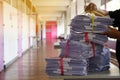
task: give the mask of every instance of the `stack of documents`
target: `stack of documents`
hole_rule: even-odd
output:
[[[80,59],[83,58],[84,59],[89,58],[94,56],[94,54],[95,54],[99,51],[103,52],[102,51],[103,47],[102,45],[89,43],[81,42],[70,40],[69,40],[67,44],[67,41],[64,41],[60,42],[61,51],[60,56],[61,57],[67,57]],[[94,44],[94,49],[93,47]]]
[[[94,71],[92,72],[97,71],[102,71],[109,70],[110,66],[110,52],[108,48],[103,48],[102,52],[98,51],[96,55],[94,57],[90,58],[89,59],[88,66],[89,64],[88,71]]]
[[[85,42],[87,38],[90,42],[92,42],[103,45],[105,43],[108,41],[108,37],[104,35],[97,34],[93,33],[78,33],[74,31],[71,31],[71,33],[69,37],[70,40],[80,41],[84,41]]]
[[[63,40],[60,42],[60,46],[61,50],[60,55],[56,58],[47,58],[46,61],[46,72],[49,76],[64,75],[73,75],[77,76],[82,75],[80,76],[87,75],[88,71],[92,71],[95,72],[108,70],[110,67],[110,52],[108,48],[104,47],[104,44],[108,41],[108,37],[104,35],[101,35],[100,33],[108,30],[108,26],[113,24],[113,19],[109,18],[95,16],[83,15],[78,15],[73,18],[70,25],[70,34],[67,40]]]
[[[64,75],[79,75],[84,76],[82,75],[87,75],[87,61],[84,59],[80,59],[66,58],[47,58],[46,61],[47,63],[46,68],[46,72],[49,76]]]
[[[69,40],[72,40],[80,42],[82,44],[86,44],[84,45],[89,44],[87,45],[90,49],[90,47],[89,47],[91,42],[94,43],[94,56],[90,57],[85,57],[88,58],[89,58],[88,65],[89,63],[88,67],[89,71],[102,71],[107,70],[109,69],[110,57],[110,53],[108,48],[104,48],[104,44],[108,41],[108,37],[104,35],[99,34],[102,32],[104,32],[108,30],[108,26],[112,25],[114,20],[114,19],[109,18],[105,17],[101,17],[88,15],[78,15],[76,16],[72,19],[70,26],[72,27],[70,27],[70,31]],[[71,55],[76,53],[72,51],[70,47],[70,50],[67,51],[71,54],[68,54],[72,56],[74,55]],[[93,45],[90,52],[89,51],[86,51],[85,55],[86,54],[92,52],[91,53],[92,55],[93,51],[92,53]],[[62,51],[62,53],[65,53],[65,48],[63,48]],[[81,48],[76,48],[76,51],[79,50],[83,49]],[[79,53],[75,56],[74,57],[78,56],[80,55],[77,55],[81,53],[76,52]],[[84,48],[83,45],[82,47]],[[75,51],[75,48],[74,49]]]
[[[74,20],[73,18],[70,25],[72,30],[79,32],[89,32],[100,33],[106,31],[107,31],[108,27],[108,26],[112,25],[114,20],[110,18],[98,17],[98,16],[94,18],[94,24],[92,21],[92,17],[90,16],[83,15],[79,15],[75,17],[74,16]]]

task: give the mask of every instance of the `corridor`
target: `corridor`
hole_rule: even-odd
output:
[[[114,27],[111,25],[114,23],[113,19],[108,16],[101,17],[96,15],[94,16],[90,13],[86,14],[85,10],[88,4],[92,3],[96,4],[98,9],[109,11],[120,9],[120,0],[0,0],[0,80],[101,80],[120,80],[120,72],[118,68],[118,63],[116,57],[116,40],[118,39],[111,38],[105,35],[97,34],[104,31],[108,31],[108,26]],[[62,63],[63,56],[56,60],[56,58],[53,62],[58,60],[57,65],[58,63],[57,67],[58,68],[54,68],[56,64],[49,64],[52,69],[46,69],[48,68],[46,58],[50,58],[48,61],[50,61],[54,56],[55,58],[61,55],[59,53],[63,54],[68,51],[68,44],[66,49],[67,41],[60,47],[60,40],[71,40],[69,51],[69,56],[66,56],[72,60],[74,56],[74,58],[83,59],[83,57],[86,62],[84,66],[82,66],[83,69],[79,69],[81,65],[81,63],[74,64],[74,66],[70,66],[68,62],[67,67],[72,70],[67,72],[67,75],[61,76],[63,72],[67,71],[63,65]],[[47,76],[48,71],[47,70],[51,72],[48,74],[57,73],[57,75],[53,76]],[[82,72],[87,74],[83,76],[77,75],[84,69],[86,69]],[[91,68],[89,68],[90,62],[91,61]],[[119,29],[115,25],[115,29]],[[76,69],[72,71],[73,67]],[[88,70],[92,71],[93,68],[93,73]],[[78,62],[77,60],[73,62]],[[88,58],[92,58],[91,60]],[[55,71],[54,69],[56,69],[56,73]]]
[[[30,49],[21,57],[17,60],[5,70],[0,73],[0,80],[48,80],[48,78],[46,74],[45,73],[45,58],[48,57],[53,57],[57,56],[58,53],[56,49],[55,51],[53,44],[53,41],[44,42],[46,41],[42,42],[39,43],[39,48],[34,47]]]

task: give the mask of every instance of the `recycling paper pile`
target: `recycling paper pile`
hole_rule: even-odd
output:
[[[101,35],[97,33],[96,34],[94,33],[86,33],[88,32],[82,33],[78,33],[74,31],[71,30],[71,33],[69,39],[71,40],[78,41],[82,42],[89,41],[99,44],[103,45],[104,43],[108,41],[108,40],[107,36]]]
[[[109,70],[110,66],[110,52],[108,48],[103,48],[103,50],[102,51],[98,51],[95,55],[94,57],[89,58],[88,67],[88,71],[96,72],[100,71],[104,71]]]
[[[98,17],[98,16],[93,18],[92,16],[81,15],[77,15],[73,20],[72,18],[72,21],[70,25],[72,30],[79,32],[93,32],[93,28],[92,25],[94,25],[94,33],[98,33],[102,32],[107,31],[108,25],[112,25],[113,19],[108,18]],[[94,21],[94,22],[91,21],[95,20]]]
[[[110,57],[110,52],[108,48],[105,46],[104,48],[104,42],[105,44],[108,40],[107,36],[105,36],[98,33],[100,33],[108,30],[108,26],[112,24],[113,20],[114,19],[99,17],[84,15],[78,15],[76,16],[75,16],[70,25],[71,26],[70,31],[70,35],[68,40],[62,41],[60,42],[61,52],[59,57],[57,58],[52,58],[46,59],[47,64],[46,67],[46,73],[49,75],[53,75],[51,76],[58,75],[87,75],[87,72],[90,71],[102,71],[107,70],[109,69]]]
[[[61,48],[62,48],[61,52],[60,57],[67,57],[79,59],[86,59],[91,57],[95,54],[97,53],[95,52],[102,51],[102,46],[97,44],[94,44],[95,48],[93,50],[92,46],[93,48],[93,44],[91,43],[87,44],[89,43],[74,41],[72,40],[68,41],[70,40],[66,41],[62,41],[60,44]]]
[[[47,63],[46,68],[46,73],[51,76],[60,75],[87,75],[87,67],[86,69],[87,64],[86,60],[82,59],[78,59],[68,58],[49,58],[51,59],[46,59]]]

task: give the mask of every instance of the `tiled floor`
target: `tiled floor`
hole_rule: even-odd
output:
[[[27,51],[28,52],[23,55],[23,57],[20,58],[14,62],[16,62],[11,65],[11,66],[9,66],[5,71],[3,71],[0,73],[0,80],[63,80],[64,79],[64,77],[49,77],[45,74],[45,65],[46,65],[45,58],[47,58],[47,57],[55,57],[58,56],[58,50],[55,50],[53,45],[54,45],[55,40],[45,41],[44,42],[41,42],[39,43],[39,47],[38,48],[34,47],[30,49],[29,51]],[[118,68],[112,64],[111,64],[111,68],[109,72],[106,73],[106,72],[103,72],[103,73],[91,73],[88,76],[84,76],[84,78],[87,77],[89,78],[89,77],[94,77],[97,76],[97,77],[119,77],[120,76],[119,74],[119,71]],[[78,76],[76,77],[76,76],[69,76],[69,77],[67,77],[65,76],[66,79],[69,80],[69,78],[71,77],[71,78],[80,78],[80,76]],[[72,80],[76,80],[76,79],[72,79]],[[79,80],[79,79],[77,79],[77,80]],[[81,78],[80,80],[82,80]],[[85,80],[85,79],[84,79]],[[91,79],[90,79],[91,80]],[[117,80],[117,79],[116,80]]]

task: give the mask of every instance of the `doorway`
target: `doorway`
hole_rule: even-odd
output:
[[[56,21],[49,21],[47,22],[46,23],[46,39],[48,40],[52,39],[56,39],[57,37],[57,25]]]

